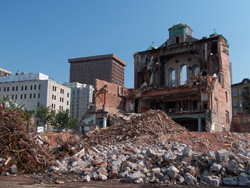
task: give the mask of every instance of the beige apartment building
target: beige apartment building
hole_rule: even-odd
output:
[[[48,107],[52,107],[55,111],[70,109],[70,105],[71,89],[63,84],[58,83],[54,80],[50,78],[46,75],[41,73],[31,73],[29,74],[23,73],[19,74],[10,76],[0,77],[0,98],[8,97],[16,103],[20,105],[24,105],[28,110],[34,110],[41,105]],[[39,126],[39,120],[36,120],[35,124]]]

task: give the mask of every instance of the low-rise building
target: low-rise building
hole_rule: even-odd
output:
[[[20,74],[4,77],[0,77],[0,98],[8,97],[16,103],[20,105],[24,105],[28,110],[34,110],[41,105],[43,105],[46,107],[50,107],[56,111],[70,109],[70,105],[71,89],[63,84],[58,83],[54,80],[50,78],[46,75],[41,73],[32,73],[28,74],[22,73],[24,74]],[[39,121],[37,119],[35,125],[39,125]]]
[[[242,80],[243,81],[235,84],[232,84],[231,89],[232,87],[232,101],[233,115],[235,116],[240,112],[242,112],[246,114],[250,114],[250,80],[247,78],[246,78]]]

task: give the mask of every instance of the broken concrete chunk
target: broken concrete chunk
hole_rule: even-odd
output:
[[[100,181],[104,181],[107,180],[107,176],[103,174],[99,174],[98,177],[99,182]]]
[[[187,172],[184,176],[184,180],[187,185],[196,185],[197,183],[197,179],[195,177],[188,173]]]
[[[18,170],[16,165],[12,165],[10,169],[10,173],[14,174],[19,172],[18,171]]]
[[[216,172],[216,173],[220,172],[220,171],[222,167],[220,164],[216,164],[214,162],[210,168],[211,173],[212,172]]]
[[[146,177],[139,171],[137,171],[131,174],[127,175],[126,180],[129,182],[133,182],[141,178]]]
[[[212,176],[204,176],[202,179],[202,180],[211,186],[216,186],[216,187],[220,185],[220,181],[218,177]]]
[[[183,151],[183,155],[189,157],[191,157],[193,153],[192,149],[188,146],[186,146]]]
[[[228,151],[225,150],[225,149],[221,149],[217,151],[216,154],[216,159],[218,163],[224,162],[228,161]]]
[[[90,181],[90,177],[91,176],[87,175],[82,178],[83,182],[89,182]]]
[[[167,175],[172,179],[177,179],[178,177],[179,170],[174,166],[170,166],[167,170]]]
[[[222,179],[222,181],[224,185],[233,186],[237,186],[239,183],[238,178],[236,177],[226,177]]]
[[[239,186],[244,186],[249,187],[250,185],[250,175],[244,174],[246,173],[242,173],[238,176],[239,182]]]

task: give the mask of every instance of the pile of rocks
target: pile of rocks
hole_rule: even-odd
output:
[[[237,153],[232,153],[222,149],[216,152],[210,151],[202,153],[195,151],[189,146],[176,142],[160,143],[156,146],[148,145],[138,145],[131,143],[127,143],[114,145],[100,145],[82,150],[74,156],[66,158],[61,161],[57,160],[49,169],[46,177],[54,178],[57,177],[62,179],[65,176],[64,181],[76,181],[76,177],[80,177],[84,181],[95,181],[93,180],[105,181],[111,179],[115,179],[119,181],[131,183],[157,183],[170,184],[193,185],[204,185],[217,186],[221,185],[238,186],[250,186],[250,151],[241,151]],[[42,180],[46,180],[45,176],[43,176]],[[57,178],[52,181],[59,181]]]

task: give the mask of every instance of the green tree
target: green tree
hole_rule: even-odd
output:
[[[36,112],[35,116],[40,119],[40,122],[43,123],[44,127],[44,132],[46,129],[46,125],[48,124],[52,124],[54,120],[55,116],[55,110],[53,110],[50,106],[48,107],[43,106],[45,105],[40,105],[36,110]]]
[[[69,123],[70,118],[69,114],[69,110],[64,110],[66,111],[58,111],[55,116],[55,120],[54,124],[55,128],[61,128],[59,129],[67,128]]]
[[[74,118],[71,118],[69,112],[69,110],[64,110],[66,111],[61,111],[57,112],[55,116],[55,120],[53,124],[54,126],[54,128],[63,129],[76,129],[78,125],[78,119]]]
[[[69,128],[72,129],[76,130],[78,126],[78,119],[76,118],[71,118],[69,122]]]

